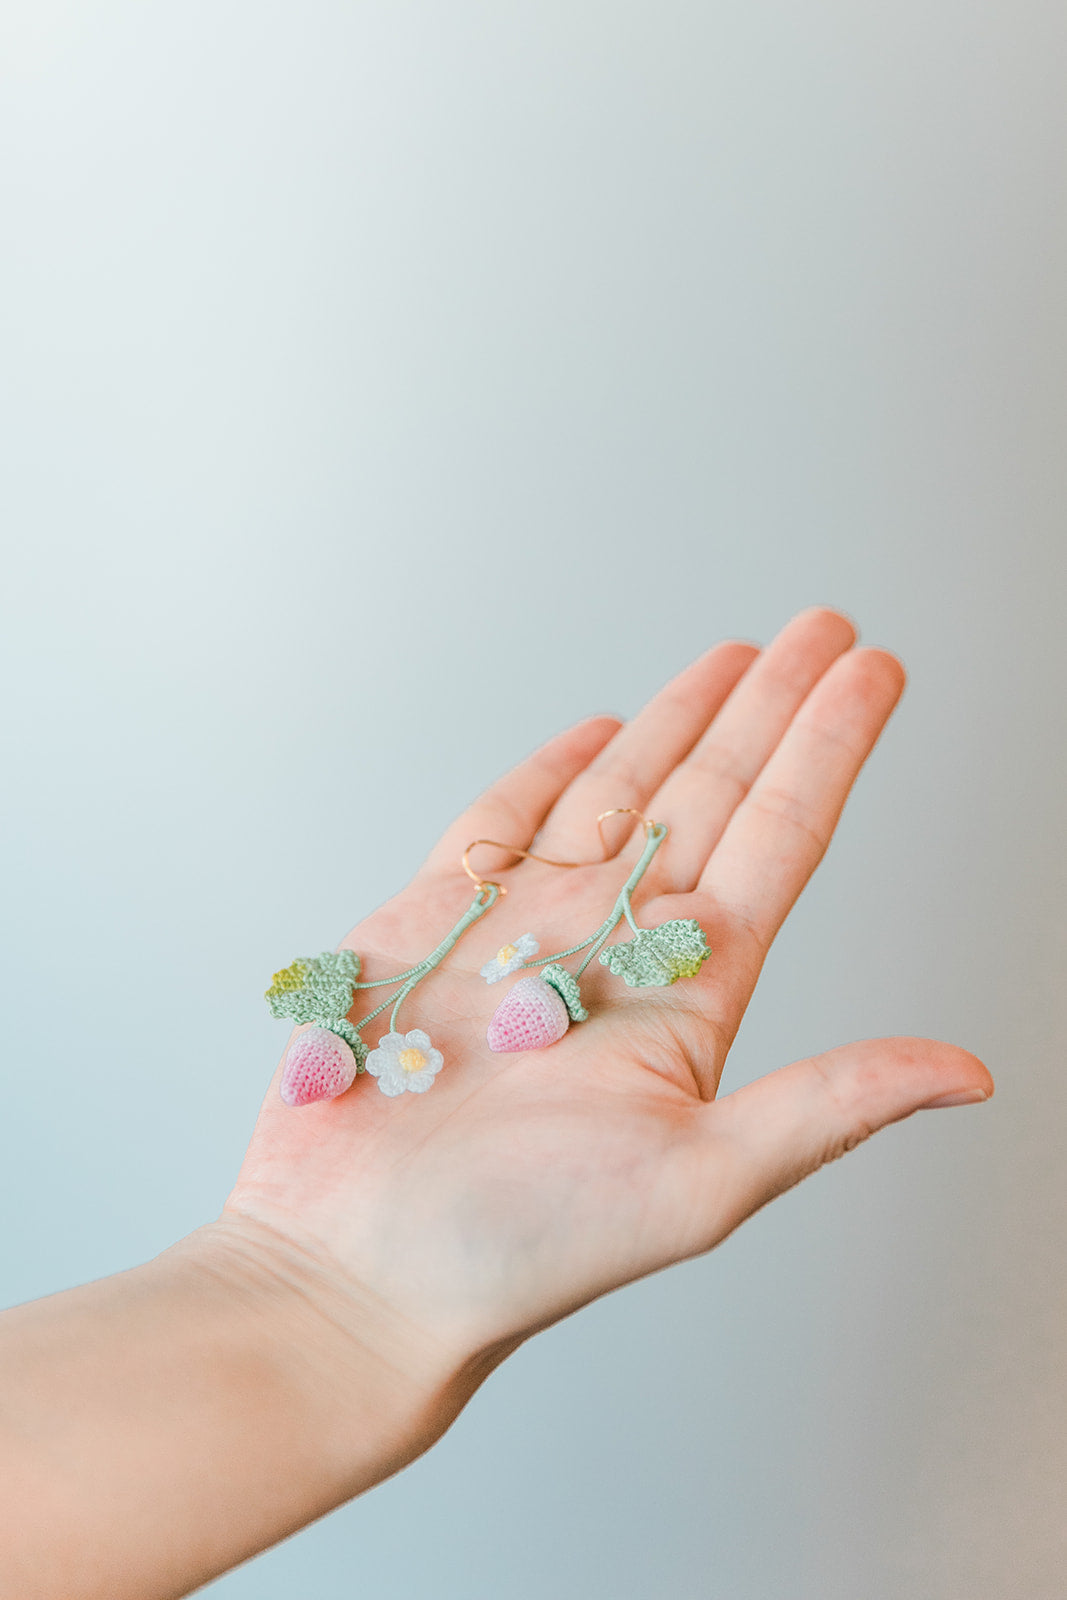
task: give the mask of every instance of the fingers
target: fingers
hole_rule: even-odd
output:
[[[595,820],[602,811],[618,807],[632,807],[642,811],[674,766],[687,754],[759,653],[755,645],[730,640],[713,648],[666,685],[632,721],[620,729],[600,753],[562,795],[546,821],[537,849],[565,859],[596,859],[601,848]],[[614,845],[624,841],[628,830],[609,836]]]
[[[881,1128],[947,1097],[952,1104],[976,1103],[993,1095],[993,1080],[982,1062],[962,1048],[921,1038],[891,1038],[854,1043],[793,1064],[737,1090],[702,1111],[707,1139],[715,1151],[687,1150],[685,1159],[703,1163],[703,1175],[693,1169],[693,1182],[704,1185],[709,1209],[727,1222],[710,1242],[716,1242],[752,1212],[826,1163],[847,1152]]]
[[[902,692],[906,676],[899,660],[883,651],[863,649],[850,651],[828,670],[797,713],[783,739],[734,814],[700,878],[697,895],[710,897],[713,921],[732,924],[745,944],[750,970],[744,975],[749,993],[769,944],[825,851],[850,789]]]
[[[747,671],[685,760],[667,775],[663,785],[649,802],[652,816],[671,825],[671,836],[657,859],[654,882],[665,892],[688,892],[695,887],[710,854],[733,813],[776,748],[803,702],[827,669],[855,643],[856,629],[848,618],[828,608],[813,608],[793,618]]]
[[[526,847],[561,794],[623,726],[619,718],[594,715],[553,738],[492,785],[482,796],[448,828],[425,862],[424,871],[454,870],[468,846],[477,838],[489,838]],[[475,870],[486,875],[509,863],[500,853],[484,849],[471,861]]]

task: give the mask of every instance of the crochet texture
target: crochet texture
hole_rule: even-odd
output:
[[[494,1052],[513,1052],[540,1049],[554,1043],[566,1033],[570,1023],[567,1007],[557,990],[538,976],[531,975],[518,981],[508,993],[492,1017],[487,1032],[487,1043]]]
[[[695,975],[711,953],[700,924],[692,919],[676,919],[651,930],[641,929],[631,941],[612,946],[600,953],[599,959],[614,975],[622,977],[629,986],[669,986],[681,978]]]

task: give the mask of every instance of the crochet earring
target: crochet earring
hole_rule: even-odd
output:
[[[670,986],[680,978],[695,975],[711,953],[700,924],[693,919],[675,919],[650,930],[639,926],[634,917],[630,898],[669,832],[667,825],[651,821],[630,807],[607,810],[596,821],[609,860],[602,823],[612,815],[627,813],[638,817],[645,828],[645,847],[604,922],[588,939],[556,954],[533,961],[540,947],[531,933],[503,946],[495,958],[482,967],[481,975],[489,985],[520,969],[541,967],[541,973],[520,978],[494,1012],[487,1030],[487,1043],[493,1052],[517,1052],[547,1047],[562,1038],[572,1023],[586,1020],[589,1014],[583,1003],[578,980],[596,955],[604,966],[631,987]],[[489,840],[478,840],[476,844],[492,844],[549,865],[569,868],[589,863],[559,862]],[[633,939],[602,948],[624,917],[633,931]],[[573,973],[558,963],[583,950],[588,952]],[[473,844],[463,858],[464,869],[477,881],[467,862]]]
[[[294,1039],[287,1053],[279,1089],[285,1104],[296,1107],[343,1094],[361,1072],[377,1078],[380,1091],[390,1097],[429,1090],[443,1064],[443,1057],[423,1030],[396,1031],[400,1009],[412,990],[445,959],[467,930],[494,906],[506,891],[497,883],[475,879],[477,890],[469,908],[434,950],[418,964],[389,978],[358,982],[362,961],[350,948],[299,959],[275,974],[265,996],[273,1016],[312,1025]],[[347,1019],[357,991],[400,985],[399,991],[354,1024]],[[389,1029],[372,1051],[362,1038],[362,1029],[391,1006]]]

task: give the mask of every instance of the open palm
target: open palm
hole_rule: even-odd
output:
[[[400,1026],[425,1028],[446,1062],[430,1093],[389,1099],[364,1075],[341,1097],[291,1110],[271,1086],[227,1210],[312,1247],[401,1318],[466,1349],[504,1347],[615,1286],[715,1245],[757,1207],[873,1131],[935,1100],[985,1099],[993,1087],[982,1063],[956,1047],[915,1039],[870,1040],[791,1065],[716,1101],[726,1057],[774,936],[826,848],[851,786],[901,693],[905,674],[894,656],[856,647],[853,626],[835,611],[801,613],[763,652],[741,643],[720,644],[675,679],[629,725],[598,716],[559,736],[495,785],[451,827],[413,882],[343,941],[360,953],[366,980],[387,976],[423,958],[463,911],[471,891],[457,864],[470,841],[488,836],[567,860],[597,860],[597,813],[634,806],[671,830],[635,896],[641,923],[697,918],[713,952],[699,973],[666,989],[630,989],[594,962],[581,981],[590,1017],[545,1050],[502,1056],[488,1051],[485,1025],[508,985],[486,987],[477,970],[505,942],[532,931],[546,954],[586,939],[606,916],[641,846],[631,818],[613,818],[615,857],[568,872],[482,850],[477,868],[502,880],[509,893],[408,1000]]]

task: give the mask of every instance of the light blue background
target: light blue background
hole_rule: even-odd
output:
[[[213,0],[10,0],[0,21],[2,426],[6,1030],[0,1288],[9,1303],[133,1264],[218,1211],[282,1042],[261,998],[268,974],[295,952],[325,947],[401,882],[456,810],[536,741],[591,710],[633,711],[667,675],[725,634],[767,638],[802,605],[837,603],[909,665],[911,690],[857,789],[829,858],[776,946],[729,1069],[726,1086],[849,1038],[900,1031],[950,1038],[982,1053],[999,1081],[994,1104],[899,1125],[750,1222],[716,1254],[623,1291],[540,1337],[496,1373],[442,1443],[401,1476],[212,1587],[222,1600],[953,1600],[1063,1600],[1067,1455],[1064,903],[1065,121],[1066,11],[1044,0],[449,3]]]

